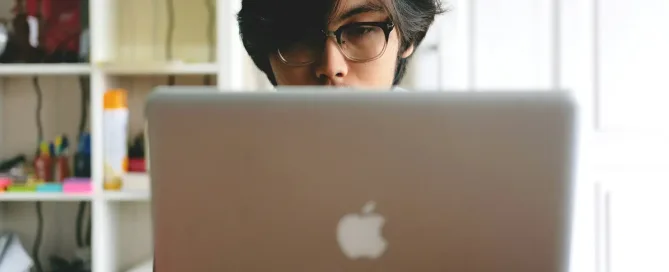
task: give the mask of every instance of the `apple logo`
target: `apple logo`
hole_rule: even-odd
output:
[[[343,216],[340,220],[337,227],[337,241],[344,255],[353,260],[362,258],[375,259],[380,257],[385,251],[388,245],[387,241],[383,238],[381,233],[385,220],[381,214],[373,213],[377,203],[370,201],[363,206],[361,214],[354,213]]]

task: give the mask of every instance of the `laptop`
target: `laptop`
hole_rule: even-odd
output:
[[[574,102],[565,91],[523,92],[356,92],[351,90],[285,89],[281,92],[219,92],[213,89],[188,87],[161,87],[151,94],[146,108],[152,185],[156,271],[371,271],[566,272],[568,264],[574,174],[575,120]]]

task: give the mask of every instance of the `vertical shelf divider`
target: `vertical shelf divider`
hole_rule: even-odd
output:
[[[244,79],[244,66],[243,57],[245,53],[242,43],[239,37],[239,29],[236,18],[237,13],[241,7],[241,0],[217,0],[217,10],[216,14],[217,30],[217,55],[219,71],[218,72],[218,82],[217,86],[220,91],[243,91]]]
[[[103,96],[109,85],[109,78],[99,64],[103,62],[107,62],[114,59],[115,32],[117,13],[115,0],[91,0],[89,8],[90,18],[91,46],[91,89],[91,100],[90,104],[92,136],[92,181],[93,185],[92,214],[92,271],[99,272],[117,272],[117,268],[116,251],[117,253],[116,226],[117,212],[103,196],[103,148],[104,144],[103,125]]]

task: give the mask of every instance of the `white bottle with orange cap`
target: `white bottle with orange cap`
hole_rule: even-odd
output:
[[[127,101],[127,91],[122,89],[113,89],[107,91],[104,96],[104,111],[103,115],[104,121],[103,127],[104,139],[104,186],[105,190],[121,190],[124,176],[127,172],[128,163],[127,148],[128,131],[129,113]]]

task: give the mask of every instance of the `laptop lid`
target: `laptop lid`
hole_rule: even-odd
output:
[[[341,91],[258,93],[223,93],[200,88],[174,87],[159,89],[151,95],[147,108],[155,235],[155,265],[158,271],[467,271],[567,272],[568,248],[573,176],[574,110],[569,96],[562,92],[448,93],[358,93]]]

